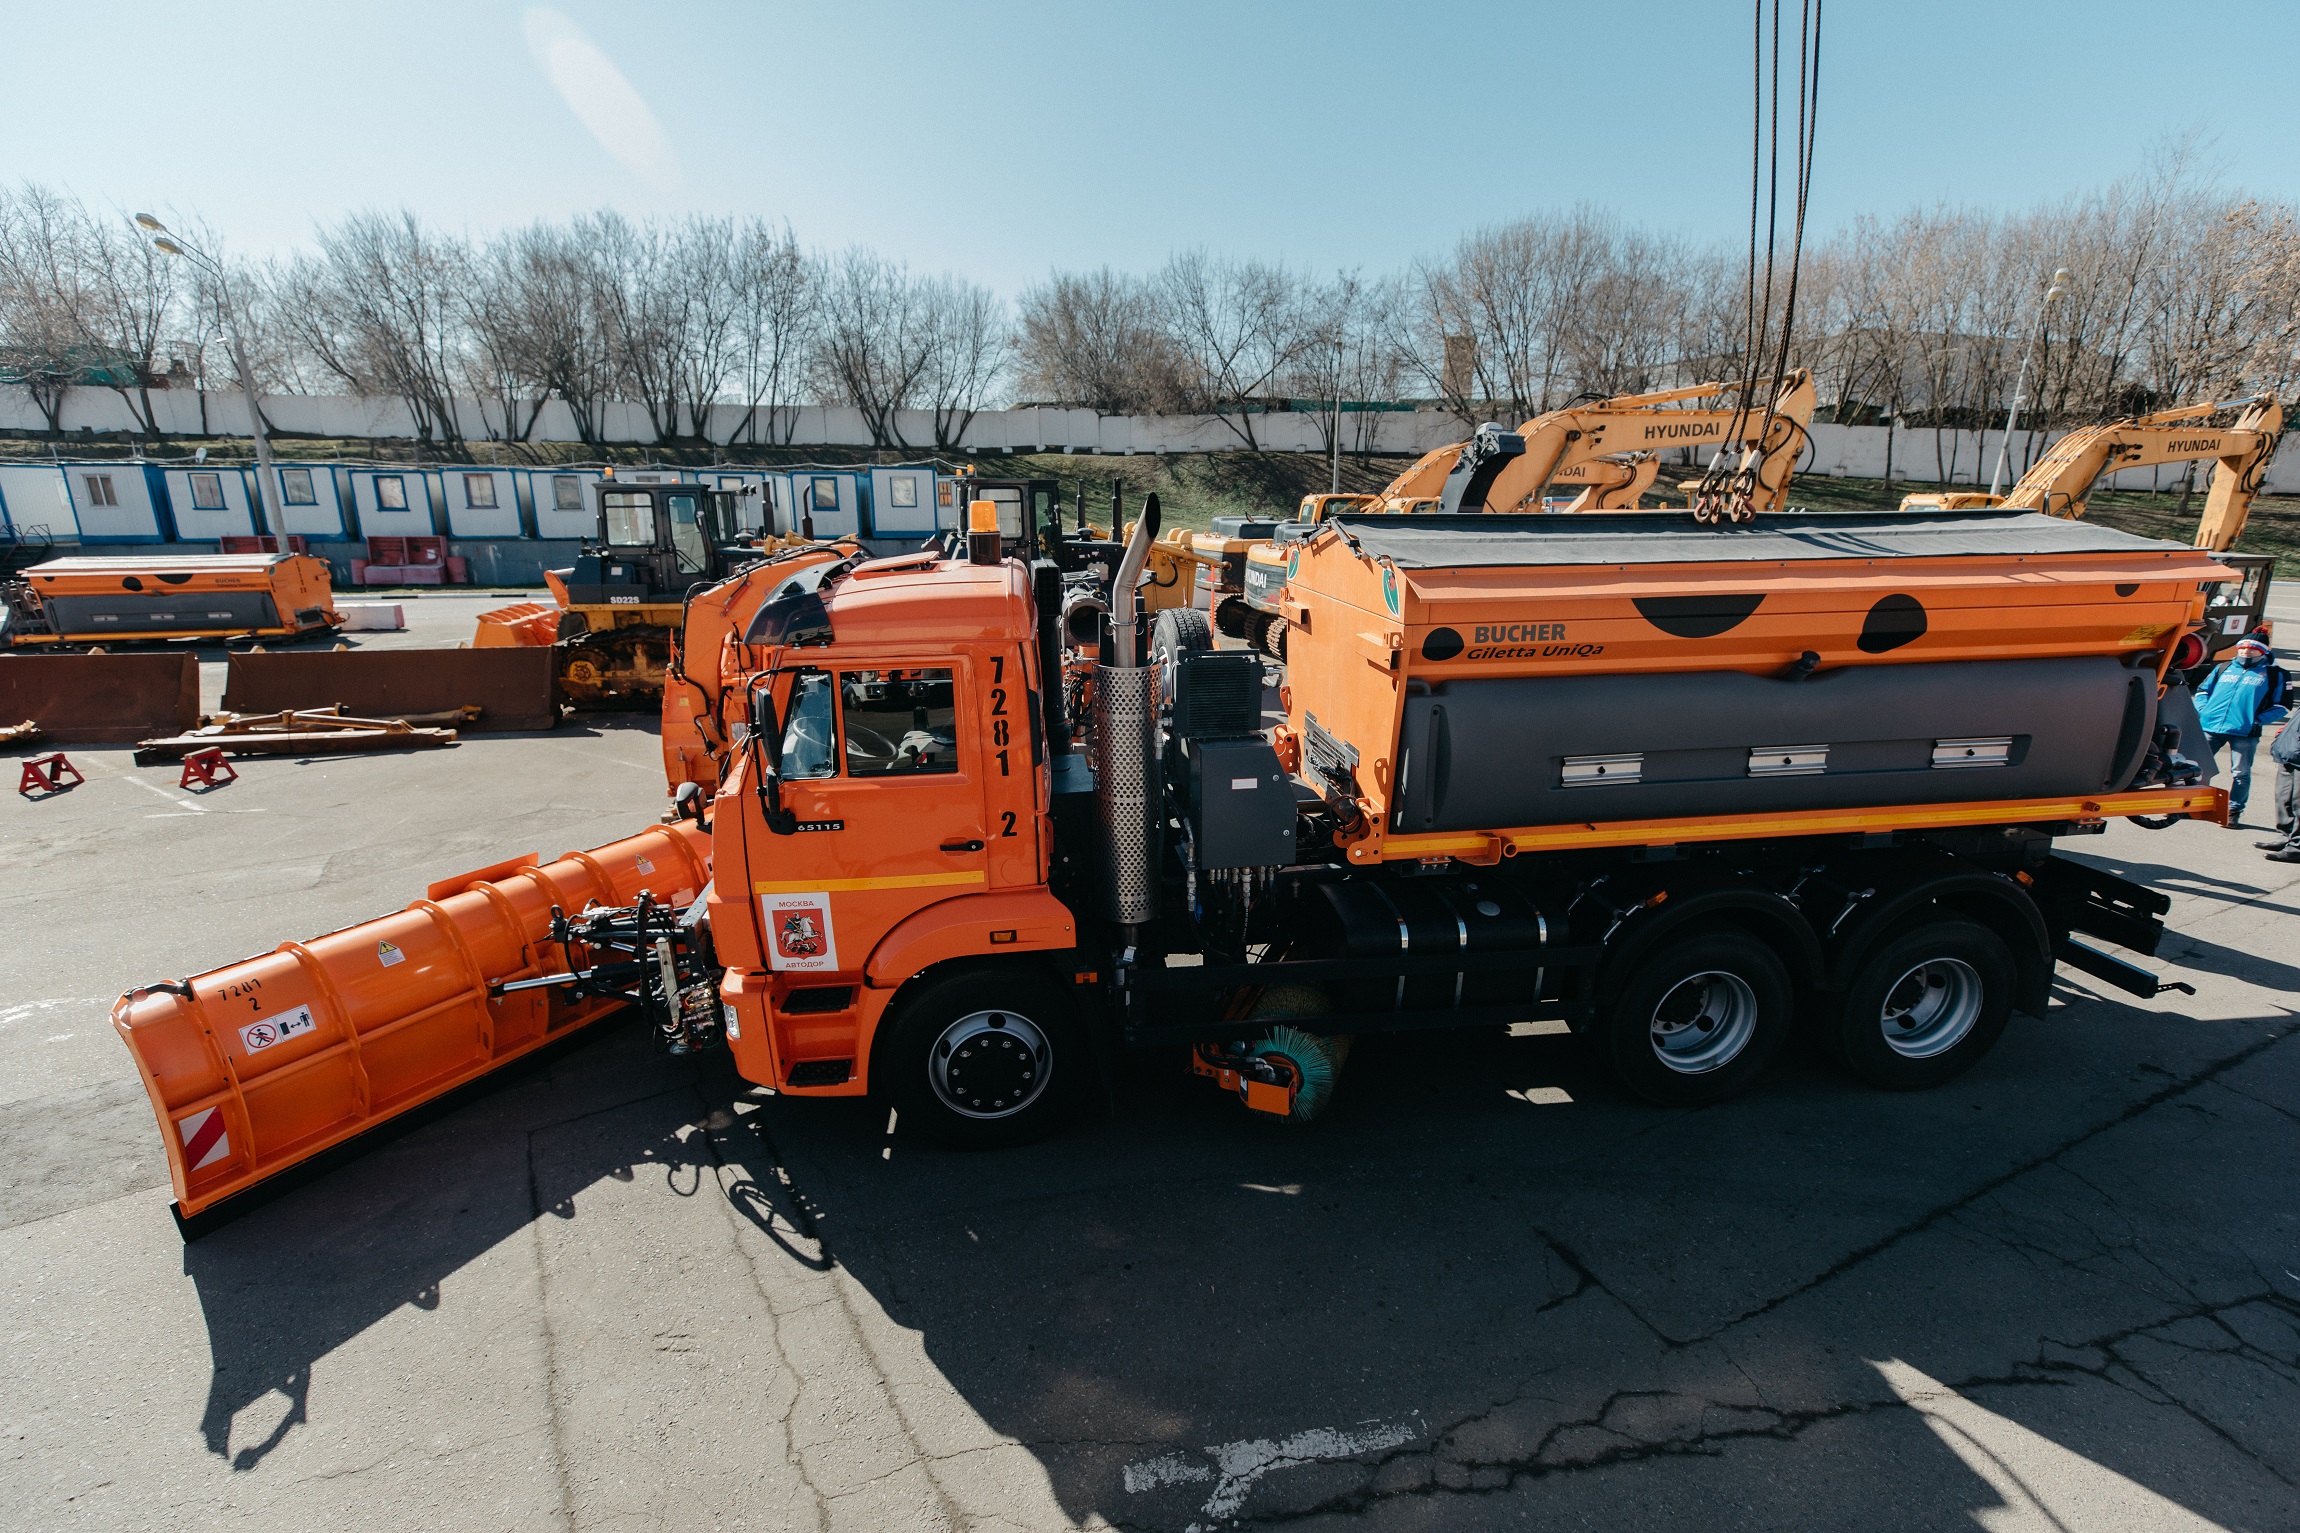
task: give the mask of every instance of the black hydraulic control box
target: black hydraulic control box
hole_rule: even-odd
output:
[[[1281,866],[1295,861],[1296,797],[1273,749],[1262,737],[1180,741],[1180,754],[1186,775],[1186,809],[1191,829],[1191,850],[1199,870]]]

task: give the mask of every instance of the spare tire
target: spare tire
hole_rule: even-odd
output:
[[[1179,607],[1164,610],[1156,614],[1152,627],[1149,662],[1158,672],[1157,709],[1162,720],[1169,713],[1176,683],[1176,669],[1182,660],[1193,654],[1210,651],[1215,647],[1208,615],[1197,608]]]

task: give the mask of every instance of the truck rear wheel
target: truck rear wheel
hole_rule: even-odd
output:
[[[1611,1010],[1603,1034],[1604,1047],[1617,1076],[1632,1093],[1663,1106],[1693,1106],[1723,1100],[1751,1084],[1787,1036],[1791,1023],[1792,989],[1785,966],[1769,947],[1751,933],[1715,927],[1688,935],[1638,963],[1636,974]]]
[[[1030,1143],[1055,1131],[1068,1116],[1092,1069],[1067,996],[1047,977],[1018,968],[963,971],[932,981],[901,1001],[884,1054],[874,1065],[899,1118],[952,1148],[989,1148]]]
[[[1940,1084],[1972,1065],[1997,1042],[2009,1020],[2016,970],[2004,941],[1972,920],[1948,919],[1926,924],[1888,941],[1862,963],[1824,1035],[1832,1053],[1864,1081],[1886,1090],[1916,1090]]]

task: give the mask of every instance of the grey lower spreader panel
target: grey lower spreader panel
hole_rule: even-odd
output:
[[[1579,822],[2096,794],[2120,789],[2139,767],[2155,719],[2155,676],[2105,656],[2056,659],[1848,666],[1800,680],[1728,672],[1472,679],[1440,683],[1408,696],[1400,745],[1400,789],[1392,829],[1406,834]]]
[[[225,629],[250,630],[280,627],[280,620],[272,595],[264,591],[166,591],[150,594],[123,593],[109,596],[58,596],[43,598],[55,631],[76,636],[108,634],[154,636]]]

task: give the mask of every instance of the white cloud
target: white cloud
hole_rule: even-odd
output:
[[[601,146],[626,169],[660,191],[677,186],[681,171],[666,131],[635,87],[601,48],[568,17],[548,7],[532,6],[525,11],[525,32],[535,62],[571,110]]]

